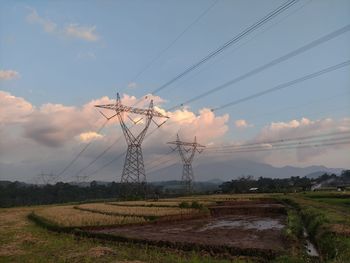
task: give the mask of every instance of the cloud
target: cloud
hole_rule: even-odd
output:
[[[41,26],[45,32],[58,36],[61,36],[71,38],[81,39],[90,42],[94,42],[99,40],[100,38],[96,32],[96,26],[84,26],[74,23],[68,25],[64,27],[63,26],[59,26],[54,22],[48,18],[44,18],[39,15],[35,9],[30,8],[31,12],[28,14],[26,18],[28,22],[33,24],[37,24]]]
[[[66,36],[75,38],[82,39],[87,41],[91,41],[93,42],[98,40],[99,38],[95,31],[96,31],[96,26],[87,27],[85,26],[80,26],[77,24],[71,24],[67,26],[66,26],[63,31]]]
[[[83,142],[89,142],[94,140],[98,140],[103,138],[103,135],[97,133],[92,131],[87,132],[81,133],[78,137],[79,140]]]
[[[7,124],[15,124],[24,122],[33,111],[34,111],[34,107],[28,102],[24,99],[20,97],[17,97],[12,95],[8,92],[2,91],[0,91],[0,123],[4,125]]]
[[[288,122],[273,122],[263,128],[253,141],[259,142],[283,139],[288,138],[294,138],[312,136],[316,136],[320,134],[326,134],[345,131],[350,131],[350,118],[345,118],[338,120],[336,120],[329,118],[315,120],[311,120],[307,118],[302,118],[299,120],[295,119]],[[296,147],[295,154],[298,162],[305,162],[327,153],[328,151],[336,149],[343,149],[346,145],[332,145],[325,147],[303,148],[302,145],[300,147]],[[269,154],[276,159],[280,158],[274,153]]]
[[[40,17],[35,9],[30,8],[31,12],[27,16],[27,21],[34,24],[38,24],[41,25],[45,32],[52,33],[54,33],[57,29],[57,25],[49,19]]]
[[[238,128],[244,128],[253,127],[253,125],[251,124],[247,124],[249,123],[245,120],[243,119],[239,119],[241,120],[236,120],[235,122],[235,126]]]
[[[13,70],[0,70],[0,80],[10,80],[15,79],[20,77],[20,76],[18,72]]]
[[[84,142],[94,139],[102,139],[102,134],[92,133],[101,127],[106,120],[99,114],[94,106],[101,104],[110,104],[115,102],[115,100],[105,96],[98,99],[92,100],[80,107],[75,107],[49,103],[36,107],[22,98],[16,97],[6,92],[0,92],[0,105],[8,107],[7,111],[1,109],[0,120],[6,125],[14,122],[21,123],[23,137],[33,140],[39,144],[51,147],[61,147],[69,142],[73,143],[75,137]],[[160,96],[154,96],[149,94],[141,99],[131,96],[127,94],[123,94],[121,99],[123,104],[128,105],[135,105],[140,108],[147,108],[151,99],[154,101],[156,110],[158,110],[171,118],[171,124],[162,126],[163,131],[161,135],[164,141],[174,136],[178,131],[183,136],[192,140],[195,135],[203,143],[215,139],[225,134],[228,129],[227,123],[229,115],[217,116],[208,109],[203,109],[197,114],[186,109],[179,110],[172,112],[166,112],[160,107],[164,101]],[[118,122],[118,118],[113,118],[108,122],[106,127],[114,129]],[[137,128],[143,128],[144,121],[140,121],[133,131],[137,133]],[[107,116],[112,116],[115,112],[106,110],[100,110]],[[135,116],[130,115],[131,119],[139,120],[139,116]],[[160,123],[164,120],[154,120]],[[5,113],[11,112],[11,115]],[[125,118],[127,122],[129,118]],[[157,140],[161,140],[158,136]]]

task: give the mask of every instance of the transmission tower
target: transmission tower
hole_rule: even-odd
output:
[[[142,183],[146,183],[146,177],[141,146],[142,142],[152,121],[159,127],[165,123],[169,117],[164,115],[158,111],[154,110],[153,103],[152,99],[148,108],[144,109],[123,105],[121,102],[119,94],[117,94],[116,104],[95,105],[95,107],[116,111],[111,117],[107,117],[104,113],[100,112],[106,119],[110,119],[116,116],[118,117],[124,135],[128,146],[126,155],[121,179],[121,183],[134,183],[138,184]],[[126,117],[132,121],[134,125],[138,124],[145,116],[144,126],[138,134],[133,134],[130,129],[126,124],[125,117]],[[135,121],[131,118],[130,118],[129,114],[141,115],[142,116],[139,120]],[[159,125],[153,118],[156,117],[166,119]]]
[[[194,158],[196,152],[201,153],[204,149],[205,146],[201,145],[196,142],[196,137],[194,138],[194,142],[184,142],[180,140],[179,135],[177,135],[177,140],[175,141],[168,142],[168,144],[176,145],[176,147],[175,148],[169,147],[174,150],[178,150],[180,156],[183,164],[182,182],[184,183],[187,194],[188,193],[192,192],[193,188],[194,175],[193,173],[192,162]]]

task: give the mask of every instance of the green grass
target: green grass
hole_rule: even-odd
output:
[[[186,252],[173,249],[156,247],[144,244],[140,245],[127,243],[103,241],[95,239],[80,237],[67,233],[56,233],[45,229],[27,220],[27,215],[36,207],[24,208],[0,209],[0,262],[125,262],[130,262],[181,263],[188,262],[192,263],[201,262],[207,263],[244,262],[256,262],[256,258],[248,257],[233,257],[226,255],[216,258],[205,252]],[[311,238],[317,246],[325,262],[339,263],[348,261],[350,257],[350,237],[339,233],[332,232],[332,226],[341,225],[350,228],[350,211],[348,207],[349,195],[340,194],[335,192],[319,192],[315,193],[304,193],[280,195],[264,195],[264,197],[272,197],[285,202],[288,206],[288,223],[284,233],[286,239],[290,241],[291,247],[286,254],[276,258],[273,262],[278,263],[285,263],[314,262],[307,257],[301,243],[302,237],[303,224],[305,225]],[[213,200],[220,201],[220,196],[214,196]],[[246,196],[234,195],[238,200]],[[210,196],[205,196],[205,201],[210,201]],[[231,196],[225,196],[225,199],[232,200]],[[197,200],[195,199],[186,202]]]
[[[283,196],[283,198],[287,203],[295,208],[300,214],[304,224],[311,239],[316,245],[323,258],[326,262],[346,262],[350,257],[350,237],[340,232],[334,232],[333,227],[341,225],[345,228],[350,228],[350,210],[342,204],[343,199],[348,199],[347,195],[341,195],[334,193],[324,192],[320,193],[294,194]]]
[[[13,209],[0,209],[0,262],[65,262],[131,262],[135,261],[140,262],[171,263],[183,263],[187,262],[192,263],[202,262],[207,263],[211,262],[216,263],[237,262],[253,262],[249,258],[239,257],[234,257],[226,259],[214,258],[205,253],[188,252],[184,252],[176,250],[145,245],[138,245],[115,242],[100,241],[87,238],[80,238],[74,235],[65,233],[58,233],[46,230],[27,220],[27,216],[31,210],[27,208],[17,208]]]

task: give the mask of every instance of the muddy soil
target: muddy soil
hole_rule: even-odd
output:
[[[278,204],[262,202],[248,202],[237,204],[231,202],[215,207],[211,207],[211,217],[185,220],[174,222],[162,222],[158,224],[124,226],[109,229],[97,230],[91,232],[101,233],[148,241],[161,241],[177,243],[195,244],[209,246],[221,246],[230,248],[251,249],[272,250],[278,252],[286,249],[286,245],[283,239],[282,230],[286,224],[286,216],[284,212],[284,207]]]

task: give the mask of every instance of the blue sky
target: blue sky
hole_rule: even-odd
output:
[[[274,0],[263,1],[243,0],[210,0],[172,1],[168,0],[148,1],[143,0],[123,1],[12,1],[6,0],[1,2],[0,17],[0,70],[15,70],[20,76],[12,80],[0,81],[0,89],[17,97],[21,97],[36,107],[49,103],[78,107],[103,96],[114,97],[117,91],[140,97],[157,88],[286,1]],[[232,79],[350,23],[350,2],[346,0],[300,0],[297,4],[196,70],[157,94],[167,101],[162,107],[168,108]],[[313,120],[328,118],[339,120],[350,116],[350,68],[349,66],[274,93],[245,102],[217,113],[217,115],[229,114],[228,131],[222,137],[226,140],[247,140],[258,134],[264,126],[272,122],[289,122],[295,119],[307,118]],[[302,54],[216,93],[188,105],[190,110],[196,113],[201,109],[215,107],[350,59],[350,31]],[[213,4],[215,5],[169,49],[135,80],[136,75],[165,48],[206,9]],[[248,129],[237,129],[234,122],[241,119],[253,125]],[[79,31],[89,31],[91,35],[79,35]],[[76,29],[72,34],[68,33],[67,28]],[[130,83],[136,83],[136,87],[128,88]],[[45,29],[46,24],[54,27]]]

